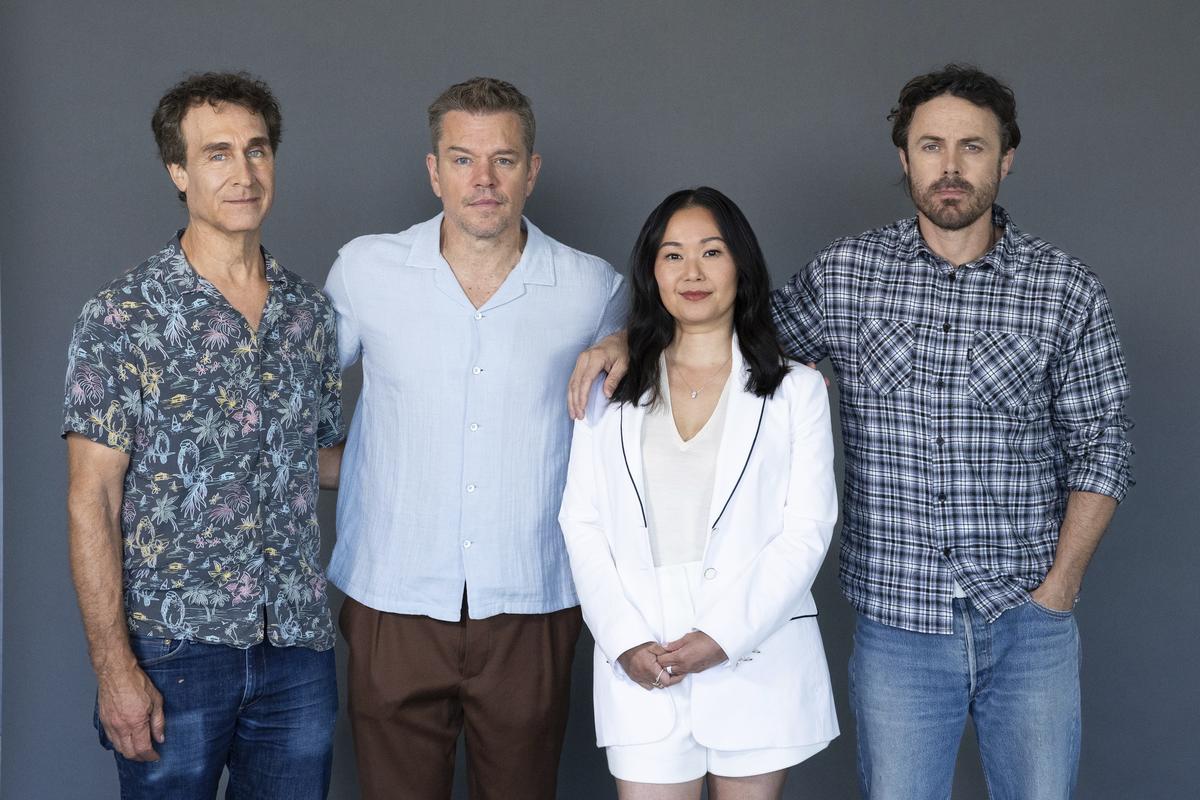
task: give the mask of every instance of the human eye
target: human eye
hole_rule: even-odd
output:
[[[511,166],[515,163],[512,159],[505,157],[500,157],[496,159],[496,163],[502,166]]]
[[[714,257],[722,255],[723,251],[719,248],[713,247],[715,248],[710,248],[704,251],[703,255],[706,257]]]
[[[662,255],[663,260],[668,261],[674,261],[681,260],[682,256],[676,252],[667,252]]]
[[[975,153],[983,150],[982,146],[976,143],[967,143],[963,148],[969,152]]]
[[[247,154],[249,157],[259,159],[266,158],[268,155],[268,151],[262,147],[256,147],[250,149]]]
[[[922,145],[921,149],[925,152],[935,152],[939,149],[939,145],[934,142],[927,142]]]
[[[458,156],[453,159],[453,163],[457,165],[467,165],[470,163],[470,159],[465,156]]]

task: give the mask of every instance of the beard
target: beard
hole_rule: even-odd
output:
[[[907,178],[910,194],[918,210],[937,227],[944,230],[955,231],[969,227],[990,210],[997,196],[1000,179],[999,164],[995,177],[977,187],[959,176],[946,176],[923,188],[914,187],[911,175]],[[935,193],[948,189],[955,189],[966,193],[964,197],[949,199],[939,199]]]

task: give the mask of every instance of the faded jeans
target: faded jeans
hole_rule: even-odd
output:
[[[1008,610],[990,624],[965,599],[955,599],[953,635],[923,634],[885,625],[858,615],[850,667],[850,694],[857,725],[859,783],[863,797],[872,800],[949,800],[959,743],[968,714],[973,718],[991,800],[1066,800],[1074,794],[1080,746],[1079,635],[1073,613],[1050,610],[1031,601]]]

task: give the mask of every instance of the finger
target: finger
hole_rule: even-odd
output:
[[[162,703],[161,695],[154,700],[150,715],[150,722],[151,734],[155,742],[160,743],[165,742],[165,716]]]
[[[158,756],[153,747],[150,736],[150,725],[144,724],[132,733],[132,745],[135,751],[137,761],[154,761],[158,760]]]

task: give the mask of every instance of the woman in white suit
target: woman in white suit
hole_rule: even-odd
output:
[[[576,423],[567,484],[560,518],[585,619],[595,639],[594,696],[598,745],[604,747],[621,798],[698,798],[706,778],[711,798],[779,798],[788,768],[822,749],[839,733],[811,587],[829,545],[837,511],[827,391],[820,373],[783,358],[768,308],[769,278],[755,235],[737,206],[713,188],[675,192],[654,210],[644,225],[631,258],[632,307],[628,324],[629,370],[608,402],[595,387],[586,418]]]

